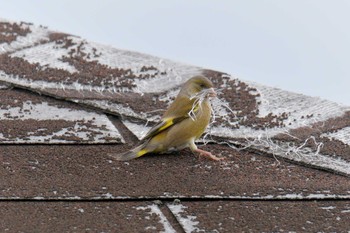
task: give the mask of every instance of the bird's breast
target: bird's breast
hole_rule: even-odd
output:
[[[194,119],[191,119],[195,122],[193,122],[196,126],[196,130],[198,133],[197,135],[196,133],[196,138],[199,138],[204,132],[210,121],[211,115],[211,106],[209,101],[207,100],[206,100],[202,102],[196,114]]]

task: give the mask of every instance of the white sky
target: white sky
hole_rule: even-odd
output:
[[[350,0],[229,0],[224,1],[194,0],[150,0],[146,1],[128,0],[58,0],[54,1],[26,0],[0,0],[0,17],[12,20],[18,20],[47,26],[51,29],[78,35],[89,40],[111,45],[118,48],[142,52],[194,65],[226,72],[241,78],[313,96],[318,96],[350,106]]]

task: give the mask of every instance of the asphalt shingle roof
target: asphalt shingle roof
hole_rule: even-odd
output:
[[[81,38],[25,23],[19,23],[0,20],[0,160],[2,164],[0,171],[0,231],[79,232],[83,231],[102,232],[174,232],[311,231],[340,232],[350,230],[350,107],[322,99],[289,92],[242,80],[227,74],[134,52],[126,51],[87,41]],[[127,162],[118,162],[107,156],[108,152],[122,152],[132,147],[157,120],[176,95],[182,83],[195,74],[204,74],[212,80],[218,90],[218,98],[213,100],[215,116],[199,146],[227,160],[216,162],[200,159],[187,150],[165,155],[149,155]]]

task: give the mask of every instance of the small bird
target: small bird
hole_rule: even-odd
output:
[[[141,144],[135,148],[120,154],[110,154],[114,159],[124,161],[140,157],[149,153],[163,153],[180,150],[189,147],[192,152],[196,152],[200,155],[216,161],[222,159],[215,156],[211,153],[200,149],[195,145],[195,140],[199,138],[204,132],[210,121],[211,115],[211,105],[209,101],[209,97],[215,97],[216,95],[212,82],[207,78],[203,76],[195,76],[185,82],[176,98],[163,115],[160,121],[153,127],[150,130],[141,141]]]

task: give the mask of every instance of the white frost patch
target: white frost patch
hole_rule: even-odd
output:
[[[172,212],[176,218],[180,223],[184,229],[186,233],[197,232],[206,232],[205,230],[198,228],[199,221],[196,221],[197,216],[187,215],[185,214],[185,210],[187,207],[181,204],[167,204],[168,207]]]
[[[65,56],[69,57],[69,50],[64,48],[60,47],[54,42],[49,43],[41,44],[37,46],[27,48],[16,52],[10,55],[13,57],[18,57],[22,58],[26,60],[30,63],[39,63],[41,66],[65,70],[71,73],[78,72],[73,66],[68,63],[59,60]]]
[[[340,158],[335,158],[329,155],[321,154],[317,151],[312,151],[310,148],[301,146],[297,147],[293,147],[287,142],[281,143],[283,142],[277,143],[268,138],[259,138],[252,141],[247,141],[247,143],[242,146],[251,147],[275,155],[295,161],[310,165],[316,167],[334,171],[342,174],[350,175],[350,163]],[[318,144],[319,148],[322,144]]]
[[[240,128],[236,129],[230,129],[226,127],[222,126],[217,126],[215,127],[209,127],[209,134],[215,136],[223,137],[228,138],[257,138],[267,133],[272,137],[277,134],[282,133],[286,131],[286,129],[280,128],[275,128],[262,130],[258,130],[248,127],[244,126],[240,126]]]
[[[47,102],[38,103],[34,104],[30,101],[23,102],[23,107],[9,107],[9,109],[0,109],[0,119],[7,119],[11,120],[12,118],[27,120],[25,119],[48,120],[63,119],[71,121],[84,120],[88,121],[95,118],[103,124],[110,122],[105,116],[98,114],[94,112],[89,112],[82,110],[77,110],[66,108],[62,108],[48,104]]]
[[[166,94],[159,96],[158,100],[161,101],[168,103],[168,106],[173,102],[175,98],[178,95],[180,88],[181,87],[174,89],[168,91]]]
[[[266,86],[248,81],[243,81],[251,87],[257,89],[260,95],[259,114],[257,117],[264,117],[271,113],[275,115],[280,115],[283,113],[288,113],[288,118],[282,121],[286,127],[278,127],[261,130],[257,130],[250,127],[240,126],[239,129],[230,129],[226,127],[210,127],[210,134],[216,136],[232,138],[256,138],[267,134],[272,137],[280,133],[288,132],[288,130],[312,125],[317,122],[321,122],[331,118],[342,116],[345,112],[350,110],[350,107],[341,105],[337,103],[316,97],[312,97],[283,90],[276,88]],[[224,107],[225,105],[225,101],[213,99],[215,116],[223,116],[225,120],[226,115],[235,113]],[[346,136],[347,130],[342,138],[349,142],[350,140],[350,136]],[[238,122],[229,122],[232,126],[236,126]]]
[[[13,107],[9,106],[5,109],[0,109],[0,120],[25,120],[32,119],[40,121],[45,120],[55,121],[56,120],[63,120],[76,122],[73,128],[64,128],[52,134],[43,136],[33,136],[36,132],[28,132],[29,141],[39,142],[43,142],[46,140],[50,140],[50,142],[63,142],[60,140],[52,138],[67,135],[76,136],[80,138],[84,141],[90,139],[92,132],[95,132],[93,142],[105,142],[104,137],[112,137],[124,141],[120,133],[105,115],[98,114],[94,112],[89,112],[82,110],[76,110],[67,108],[63,108],[51,105],[45,102],[34,104],[30,101],[23,102],[21,107]],[[84,123],[88,123],[95,127],[87,127]],[[1,139],[5,140],[4,135],[0,135]],[[44,130],[45,129],[37,129],[37,132]],[[15,142],[21,142],[20,138]],[[28,140],[24,141],[28,143]]]
[[[332,133],[325,133],[320,136],[322,137],[326,137],[332,140],[333,139],[335,139],[341,141],[345,144],[350,145],[350,126],[349,126]]]
[[[26,119],[49,120],[64,119],[69,120],[76,120],[83,119],[83,115],[78,116],[84,111],[77,111],[75,115],[74,112],[75,110],[59,108],[48,104],[47,102],[37,103],[39,104],[34,104],[30,100],[23,103],[22,107],[12,107],[10,106],[6,109],[0,109],[0,119],[14,120],[17,119],[28,120]],[[19,101],[15,100],[13,101],[16,103]],[[87,117],[90,118],[92,117]]]
[[[113,194],[109,193],[104,193],[106,194],[102,194],[103,197],[107,199],[113,199],[114,198]]]
[[[278,195],[271,195],[259,196],[249,195],[237,196],[231,195],[227,196],[223,195],[224,196],[218,195],[206,195],[204,198],[215,199],[240,199],[259,200],[272,200],[276,199],[281,200],[303,200],[318,199],[323,200],[344,199],[349,199],[350,195],[338,194],[323,194],[319,193],[315,194],[310,194],[306,195],[301,193],[286,193],[288,194]],[[199,196],[191,196],[191,198],[203,198]],[[172,197],[175,198],[184,198],[182,197]]]
[[[320,207],[320,209],[327,210],[332,210],[337,208],[334,206],[329,206],[327,207]]]
[[[83,94],[84,91],[87,91],[97,93],[101,95],[105,95],[109,96],[112,94],[116,93],[117,91],[116,89],[107,91],[108,86],[102,84],[101,86],[95,86],[82,84],[76,81],[77,82],[72,82],[72,84],[66,84],[62,82],[50,82],[39,80],[41,81],[35,80],[30,80],[23,77],[15,76],[6,74],[6,73],[0,70],[0,81],[2,81],[11,84],[15,84],[20,86],[29,88],[33,90],[42,90],[46,89],[63,90],[63,91],[68,90],[72,90],[80,92]],[[122,89],[118,90],[122,92]]]
[[[135,79],[135,83],[137,87],[134,90],[135,92],[140,93],[150,93],[167,91],[168,90],[176,87],[182,84],[190,78],[201,73],[197,67],[194,72],[193,71],[189,69],[185,72],[184,73],[183,67],[179,67],[177,71],[171,69],[171,73],[168,71],[167,75],[163,76],[159,76],[151,79],[149,80],[139,79]],[[182,71],[181,73],[180,75],[180,71]]]
[[[144,137],[151,128],[152,127],[148,127],[145,125],[135,123],[125,120],[124,119],[123,123],[136,137],[140,140]]]
[[[121,115],[133,117],[140,119],[152,121],[158,121],[160,118],[160,116],[154,116],[150,117],[145,113],[137,113],[130,108],[131,107],[126,107],[121,104],[119,104],[106,100],[89,100],[77,99],[73,99],[74,102],[87,104],[91,106],[96,107],[103,110],[107,110],[118,114]]]
[[[137,112],[136,114],[131,108],[123,106],[124,105],[114,103],[110,101],[106,100],[91,100],[77,99],[73,99],[74,102],[78,103],[82,103],[87,104],[92,106],[97,107],[104,110],[110,110],[117,113],[122,115],[134,117],[138,117],[139,116]]]
[[[245,81],[250,86],[257,89],[260,94],[261,103],[259,106],[259,113],[258,117],[262,117],[266,116],[270,113],[278,115],[284,112],[292,114],[289,117],[285,122],[287,124],[291,123],[293,126],[295,118],[297,120],[296,124],[300,124],[292,127],[299,127],[304,125],[308,125],[314,123],[318,121],[322,121],[333,117],[337,117],[343,115],[346,110],[350,110],[350,108],[331,101],[325,100],[318,97],[312,97],[267,86],[259,84],[253,82]],[[302,116],[304,116],[302,124],[298,123]],[[305,117],[309,114],[309,118]]]
[[[8,86],[4,85],[1,85],[0,83],[0,90],[4,89],[8,89]]]
[[[13,41],[9,44],[6,43],[0,44],[0,54],[5,53],[11,52],[35,45],[35,44],[40,42],[44,40],[48,40],[48,36],[49,32],[48,30],[42,27],[38,27],[30,25],[31,26],[25,25],[24,26],[24,27],[28,27],[32,31],[25,36],[18,36],[15,41]],[[4,22],[15,23],[6,20],[0,19],[0,22]]]
[[[350,198],[350,195],[346,195],[330,194],[311,194],[307,195],[299,194],[287,194],[285,195],[279,195],[275,197],[269,198],[271,199],[275,199],[273,198],[280,199],[317,199],[346,199]]]
[[[158,216],[159,220],[159,223],[163,225],[164,231],[160,231],[160,232],[169,233],[176,233],[175,229],[172,227],[170,223],[162,212],[156,204],[152,204],[152,205],[145,206],[141,206],[136,208],[138,210],[149,210],[149,214],[152,215],[154,214]],[[149,226],[148,229],[153,229],[153,231],[155,227],[153,226]]]
[[[65,56],[70,56],[68,53],[73,49],[78,52],[78,45],[80,51],[90,56],[83,56],[88,61],[96,61],[103,65],[113,68],[126,69],[130,69],[135,76],[148,74],[156,77],[149,79],[141,79],[135,78],[135,82],[136,86],[133,90],[137,93],[162,92],[178,86],[194,75],[198,75],[202,73],[201,68],[156,57],[145,54],[118,49],[108,46],[84,40],[84,39],[72,36],[67,36],[72,42],[69,48],[64,48],[64,44],[60,44],[48,41],[48,36],[51,31],[40,27],[30,26],[30,28],[33,32],[24,37],[18,37],[16,41],[12,42],[10,45],[6,44],[1,44],[0,51],[2,52],[16,52],[11,57],[19,57],[24,59],[31,63],[38,63],[45,68],[46,67],[68,70],[71,73],[77,72],[75,67],[61,60]],[[35,89],[49,87],[44,81],[42,86],[38,85],[34,86],[34,81],[25,85]],[[60,86],[56,88],[68,89],[72,87],[66,86]],[[46,41],[49,43],[33,45],[42,41]],[[102,82],[101,83],[102,88],[106,88]],[[83,88],[88,91],[88,86]],[[152,68],[147,70],[146,68]]]
[[[166,72],[164,75],[159,74],[150,80],[135,79],[135,83],[137,86],[134,91],[144,93],[165,91],[180,85],[192,76],[201,74],[202,70],[201,68],[157,57],[137,52],[117,49],[110,46],[104,45],[97,43],[84,41],[87,42],[80,48],[86,53],[94,54],[93,48],[97,49],[98,57],[87,58],[87,60],[95,60],[102,64],[106,65],[112,68],[130,69],[136,75],[148,73],[152,71],[141,71],[142,67],[156,67],[159,73]]]
[[[229,116],[227,120],[232,120],[229,118],[235,117],[238,112],[239,111],[234,111],[230,109],[229,104],[225,99],[214,98],[210,99],[213,110],[213,114],[215,114],[215,116],[221,116],[223,117],[228,115]],[[234,122],[230,122],[230,125],[235,125],[238,123]]]

